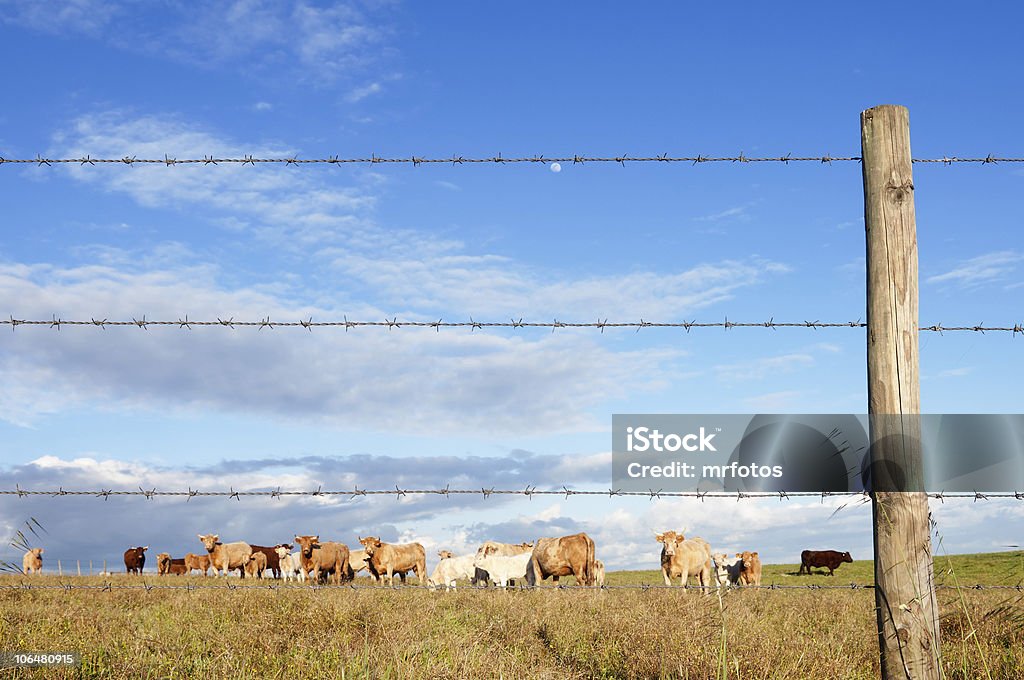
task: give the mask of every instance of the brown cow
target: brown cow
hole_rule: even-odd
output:
[[[246,542],[241,541],[225,544],[220,542],[219,535],[212,534],[208,535],[198,535],[199,539],[203,544],[210,556],[210,563],[216,575],[220,575],[221,570],[226,577],[231,570],[238,569],[241,578],[245,578],[245,568],[252,553],[251,547]]]
[[[333,574],[335,583],[340,584],[343,578],[347,578],[349,563],[349,550],[346,545],[336,542],[320,542],[318,535],[307,535],[301,536],[295,535],[295,542],[299,544],[299,551],[301,567],[314,583],[319,582],[321,573],[326,577]]]
[[[164,552],[157,555],[157,571],[158,575],[164,575],[168,574],[181,575],[187,574],[188,570],[185,564],[185,560],[181,558],[176,559],[172,559],[169,553]]]
[[[259,551],[255,551],[250,555],[249,562],[247,563],[245,568],[247,573],[252,577],[259,579],[263,579],[263,573],[267,568],[267,559],[265,553]]]
[[[389,585],[394,585],[394,574],[400,572],[415,571],[420,585],[424,585],[426,581],[425,549],[420,543],[400,544],[392,544],[384,543],[377,537],[358,538],[366,552],[370,571],[382,577],[386,575],[389,581]]]
[[[191,574],[192,570],[202,570],[204,576],[208,575],[208,571],[210,567],[210,558],[208,554],[199,555],[192,553],[186,553],[184,560],[187,574]]]
[[[819,568],[827,568],[830,576],[834,575],[834,570],[840,566],[844,562],[852,563],[852,558],[849,552],[840,552],[832,550],[817,551],[805,550],[801,554],[801,566],[798,574],[806,573],[810,576],[812,567]]]
[[[760,559],[757,552],[744,551],[735,555],[741,559],[741,568],[739,576],[739,581],[741,585],[756,586],[760,586],[762,579],[762,567]]]
[[[266,565],[265,569],[269,569],[273,573],[273,578],[278,579],[281,577],[280,559],[276,549],[279,546],[284,544],[278,544],[273,547],[269,547],[250,544],[253,552],[261,552],[266,555]]]
[[[41,548],[33,548],[26,552],[23,558],[23,574],[37,573],[37,574],[41,572],[42,564],[42,555],[45,549]]]
[[[687,540],[682,532],[669,531],[655,535],[656,540],[663,545],[660,560],[665,586],[672,586],[672,578],[680,577],[680,585],[686,587],[689,576],[696,576],[705,595],[710,595],[711,575],[711,552],[709,544],[699,537]]]
[[[557,538],[538,538],[527,566],[526,579],[528,585],[534,586],[550,575],[556,583],[559,576],[574,575],[578,584],[586,586],[593,586],[595,582],[595,546],[593,541],[585,532]]]
[[[141,574],[143,570],[145,562],[145,551],[148,550],[148,546],[138,546],[140,547],[130,548],[124,552],[124,563],[126,568],[126,572],[130,574],[132,573]]]

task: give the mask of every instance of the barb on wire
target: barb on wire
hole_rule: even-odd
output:
[[[627,491],[619,489],[571,489],[566,485],[553,489],[539,489],[532,484],[520,489],[475,488],[456,489],[447,484],[444,488],[426,489],[406,489],[396,485],[390,489],[362,489],[357,486],[350,490],[326,490],[319,486],[315,489],[284,491],[279,487],[267,490],[234,490],[233,486],[226,491],[199,491],[190,487],[185,491],[160,491],[156,489],[118,490],[107,489],[93,490],[42,489],[30,490],[15,484],[14,489],[0,489],[0,496],[15,496],[22,498],[39,496],[54,497],[95,497],[107,499],[111,496],[140,496],[151,500],[156,497],[213,498],[221,497],[240,501],[242,497],[265,497],[279,500],[284,497],[344,497],[391,496],[396,497],[435,495],[449,497],[453,495],[478,495],[486,499],[493,495],[520,495],[529,498],[537,496],[587,497],[694,498],[700,500],[707,498],[720,498],[733,500],[762,499],[792,500],[798,498],[814,498],[822,500],[832,497],[870,497],[869,492],[863,491],[674,491],[655,490]],[[943,500],[957,498],[978,501],[998,499],[1024,500],[1024,491],[989,493],[973,492],[928,492],[928,498]]]
[[[629,329],[666,328],[686,330],[719,328],[727,330],[738,328],[764,328],[776,330],[782,328],[817,329],[844,328],[867,328],[867,323],[860,320],[839,322],[805,321],[783,322],[770,317],[767,321],[737,322],[726,317],[723,321],[700,322],[696,321],[650,321],[646,320],[611,322],[606,318],[591,322],[569,322],[556,319],[549,321],[524,321],[522,317],[513,317],[508,321],[478,321],[471,317],[466,321],[403,321],[396,316],[379,321],[353,321],[344,316],[340,321],[313,321],[312,316],[307,320],[271,322],[268,316],[256,320],[238,321],[232,317],[209,320],[180,319],[174,320],[151,320],[145,315],[138,319],[114,320],[104,317],[101,321],[94,318],[71,320],[55,316],[49,319],[18,319],[11,315],[6,319],[0,319],[0,326],[9,325],[13,330],[19,326],[47,327],[58,330],[64,327],[137,327],[146,331],[153,327],[176,327],[192,331],[193,327],[242,328],[303,328],[311,332],[315,328],[343,328],[347,331],[354,328],[418,329],[467,328],[471,331],[493,328],[550,328],[553,333],[556,329],[575,328],[596,329],[603,334],[605,330],[614,328]],[[990,326],[979,324],[948,326],[937,324],[919,326],[919,331],[943,334],[947,332],[1001,332],[1024,335],[1024,322],[1010,325]]]
[[[116,165],[127,166],[144,165],[169,167],[183,165],[205,166],[234,165],[248,166],[265,165],[279,165],[296,168],[317,165],[364,164],[391,164],[419,166],[426,164],[487,165],[570,163],[576,165],[591,163],[614,163],[624,167],[626,163],[682,163],[693,165],[712,163],[779,163],[785,165],[792,163],[816,163],[830,166],[834,163],[861,163],[861,156],[833,156],[828,153],[818,156],[793,156],[791,152],[782,156],[748,157],[742,151],[736,156],[671,156],[667,153],[654,155],[589,156],[580,154],[549,156],[542,154],[533,156],[505,157],[500,154],[490,157],[467,157],[455,154],[450,157],[422,157],[417,155],[384,158],[373,153],[368,157],[341,157],[333,154],[318,158],[301,159],[296,156],[286,157],[256,157],[247,153],[237,157],[216,157],[209,155],[192,158],[176,158],[166,154],[161,158],[140,158],[136,156],[126,156],[119,158],[95,158],[90,155],[73,158],[45,158],[39,155],[33,158],[0,158],[0,164],[51,166],[66,164],[77,164],[81,166]],[[1003,163],[1024,163],[1024,158],[988,154],[983,157],[944,156],[936,158],[913,158],[912,163],[949,165],[962,163],[988,165]]]

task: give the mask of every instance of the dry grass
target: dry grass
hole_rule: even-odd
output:
[[[0,647],[9,650],[77,650],[83,653],[83,667],[76,671],[17,671],[22,677],[325,677],[366,678],[391,677],[688,678],[873,678],[878,671],[872,591],[749,591],[728,593],[720,609],[718,598],[677,591],[544,591],[540,592],[312,591],[0,591]],[[1024,610],[1019,593],[966,590],[966,611],[957,592],[942,593],[944,667],[951,678],[976,678],[986,665],[994,678],[1024,677]],[[101,583],[101,578],[81,578],[74,582]],[[21,582],[23,577],[3,577],[0,582]],[[140,582],[120,576],[118,582]]]

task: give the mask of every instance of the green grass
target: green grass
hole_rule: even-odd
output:
[[[1004,552],[946,556],[938,555],[933,560],[936,584],[955,585],[951,574],[955,573],[961,587],[970,587],[977,584],[992,585],[1024,585],[1024,551]],[[824,569],[813,569],[811,575],[798,574],[800,564],[763,564],[763,585],[845,585],[853,583],[860,585],[870,585],[874,583],[873,560],[856,560],[851,563],[843,563],[830,578]],[[663,578],[659,569],[608,572],[606,583],[610,585],[663,584]]]
[[[46,591],[0,590],[0,649],[82,652],[82,669],[0,671],[0,677],[129,678],[257,677],[346,678],[469,677],[606,678],[875,678],[878,670],[873,591],[868,590],[734,591],[721,599],[679,590],[429,592],[422,590],[298,590],[282,591]],[[956,680],[983,676],[986,667],[993,678],[1024,677],[1024,605],[1020,592],[965,590],[939,592],[945,675]],[[951,557],[961,583],[1016,584],[1021,578],[1022,553]],[[794,576],[796,565],[765,565],[765,583],[870,583],[870,562],[843,564],[834,576]],[[201,577],[46,577],[31,579],[43,583],[211,583]],[[608,584],[661,583],[660,571],[609,572]],[[28,577],[2,576],[0,584],[25,582]]]

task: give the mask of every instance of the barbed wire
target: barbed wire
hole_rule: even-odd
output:
[[[39,584],[22,582],[17,584],[0,584],[0,591],[45,590],[55,590],[70,592],[75,590],[109,592],[120,590],[153,592],[163,590],[183,590],[187,591],[222,590],[245,592],[330,591],[379,590],[411,592],[423,590],[444,590],[442,585],[432,589],[426,585],[418,585],[328,584],[278,584],[260,585],[214,584],[115,584],[111,582],[100,584],[75,584],[66,582],[58,584]],[[567,591],[576,592],[596,590],[606,591],[617,590],[639,590],[643,591],[664,590],[717,590],[718,586],[646,584],[641,583],[593,586],[555,584],[525,585],[510,586],[509,590]],[[848,583],[843,585],[822,584],[788,585],[776,584],[722,588],[728,592],[740,592],[748,590],[766,591],[837,590],[875,590],[875,584]],[[991,585],[987,584],[957,585],[935,584],[934,590],[952,590],[965,591],[996,590],[1024,592],[1024,584],[1010,585]],[[459,585],[455,591],[493,591],[502,589],[490,586]]]
[[[619,489],[593,490],[570,489],[565,486],[559,489],[540,489],[529,485],[522,489],[477,488],[473,489],[403,489],[397,485],[392,489],[376,489],[326,490],[319,487],[315,490],[260,490],[238,491],[231,488],[227,491],[201,491],[197,489],[162,491],[156,489],[120,490],[109,489],[91,490],[69,490],[64,488],[41,490],[22,489],[18,483],[14,489],[0,490],[0,496],[37,497],[95,497],[107,500],[111,497],[145,497],[148,501],[158,497],[223,498],[239,500],[243,497],[265,497],[275,499],[290,497],[343,497],[394,496],[398,498],[409,496],[427,496],[480,495],[485,499],[491,496],[518,495],[531,498],[535,496],[586,497],[638,497],[654,499],[667,498],[723,499],[741,500],[763,498],[786,500],[797,498],[819,498],[823,501],[828,498],[857,496],[868,499],[872,496],[870,491],[677,491],[652,490],[644,491],[626,491]],[[949,499],[970,499],[976,502],[1003,498],[1008,499],[1024,500],[1024,492],[927,492],[927,497],[942,501]]]
[[[528,321],[512,318],[508,321],[478,321],[471,318],[467,321],[400,321],[397,316],[380,321],[350,320],[314,321],[312,317],[306,320],[290,321],[272,321],[269,316],[258,320],[236,320],[232,317],[213,320],[193,320],[186,316],[177,320],[151,320],[145,315],[130,320],[90,319],[65,319],[55,316],[50,319],[17,319],[12,316],[0,320],[0,326],[9,325],[13,330],[21,326],[47,327],[58,330],[64,326],[107,328],[136,327],[145,331],[150,327],[176,327],[190,331],[193,327],[246,328],[266,329],[283,328],[303,328],[311,332],[315,328],[343,328],[347,331],[356,328],[417,329],[468,328],[472,331],[490,328],[542,328],[550,330],[580,328],[596,329],[603,333],[607,329],[630,329],[669,328],[685,330],[719,328],[726,330],[737,328],[764,328],[776,330],[782,328],[826,329],[833,328],[867,328],[867,323],[860,320],[843,322],[801,321],[778,322],[772,317],[766,321],[746,322],[731,321],[727,317],[722,321],[702,322],[695,319],[691,321],[611,321],[599,319],[593,322],[548,321]],[[987,326],[982,323],[971,325],[947,326],[940,323],[920,326],[918,331],[943,333],[950,332],[1007,332],[1015,335],[1024,333],[1024,322],[998,326]]]
[[[582,164],[589,163],[617,163],[623,166],[627,163],[685,163],[695,165],[707,163],[817,163],[830,165],[834,162],[862,162],[861,156],[794,156],[790,153],[783,156],[769,157],[748,157],[742,152],[735,156],[670,156],[666,154],[642,156],[591,156],[575,154],[571,155],[503,157],[500,153],[491,157],[468,157],[456,155],[449,157],[382,157],[372,154],[368,157],[342,157],[334,155],[321,158],[277,157],[257,157],[250,155],[235,157],[216,157],[208,154],[198,158],[178,158],[165,154],[163,158],[139,158],[135,156],[125,156],[118,158],[94,158],[89,155],[73,158],[49,158],[38,155],[33,158],[0,158],[0,164],[31,164],[39,166],[50,166],[64,164],[75,164],[83,166],[110,165],[152,165],[169,167],[177,165],[211,165],[230,164],[246,166],[276,164],[298,167],[313,165],[367,164],[410,164],[414,166],[425,164],[492,164],[496,165],[532,163],[537,164],[562,163]],[[989,154],[984,157],[968,157],[946,156],[935,158],[914,158],[911,162],[951,165],[955,163],[989,164],[1008,163],[1024,163],[1024,158],[997,156]]]

